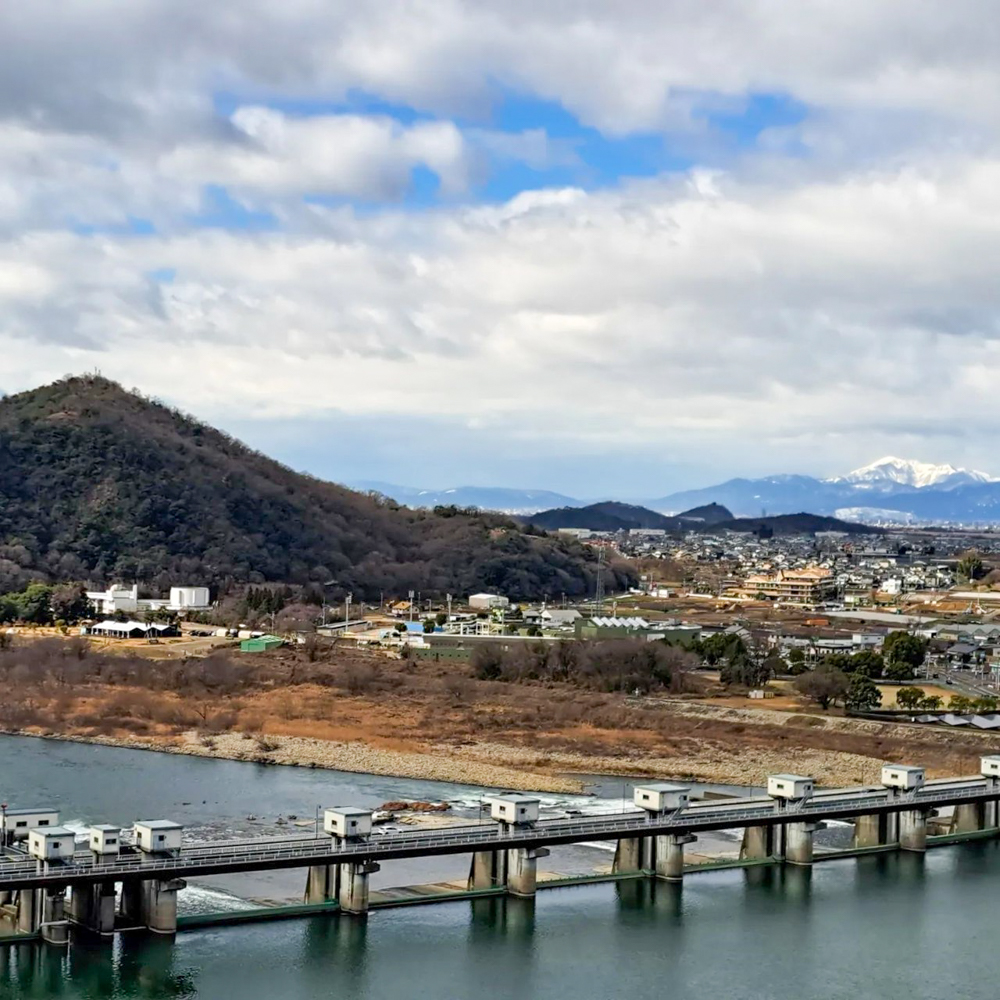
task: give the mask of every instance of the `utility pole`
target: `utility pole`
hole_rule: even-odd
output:
[[[451,593],[446,594],[447,608],[448,620],[450,623],[452,611],[452,602],[453,598]]]
[[[413,622],[413,610],[415,593],[414,590],[409,590],[408,594],[409,602],[409,620]]]
[[[348,594],[345,598],[345,627],[349,621],[350,615],[350,607],[352,603],[353,599],[353,594]]]
[[[605,557],[605,551],[602,546],[598,551],[598,560],[595,601],[597,615],[600,616],[603,610],[604,590],[604,584],[603,573]]]

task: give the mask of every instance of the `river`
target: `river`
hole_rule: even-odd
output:
[[[807,1000],[847,998],[984,1000],[998,996],[992,954],[996,892],[1000,892],[1000,855],[996,842],[982,841],[930,851],[926,857],[892,854],[824,862],[810,870],[765,867],[707,872],[687,877],[683,886],[637,881],[543,890],[534,901],[493,898],[378,911],[361,920],[333,915],[260,924],[183,931],[172,941],[125,934],[110,944],[77,939],[67,951],[31,944],[0,948],[0,998],[14,1000],[42,997],[118,1000],[131,997],[265,1000],[304,1000],[340,996],[357,1000],[408,997],[460,1000],[474,997],[590,1000],[617,997]],[[64,820],[130,822],[139,817],[170,816],[201,837],[272,830],[277,815],[308,815],[317,803],[377,804],[392,798],[449,799],[460,809],[474,809],[482,790],[435,783],[174,756],[3,736],[0,740],[0,796],[22,805],[60,803]],[[595,810],[614,809],[613,780],[598,801],[570,799]],[[204,888],[199,904],[225,899],[233,887]],[[267,818],[247,821],[250,812]]]

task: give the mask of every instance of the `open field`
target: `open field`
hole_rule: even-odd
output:
[[[933,776],[977,772],[979,755],[1000,751],[1000,736],[847,719],[781,698],[779,711],[764,703],[699,695],[630,697],[557,683],[507,683],[474,679],[465,664],[417,662],[331,645],[311,651],[287,648],[268,654],[216,654],[206,659],[166,662],[128,655],[106,656],[77,641],[48,642],[2,650],[0,724],[4,730],[77,737],[180,752],[467,782],[481,785],[566,790],[579,786],[566,772],[652,775],[734,783],[758,783],[769,773],[790,769],[809,772],[827,785],[876,780],[881,762],[923,763]]]

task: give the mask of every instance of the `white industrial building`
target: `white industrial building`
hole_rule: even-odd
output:
[[[325,809],[324,814],[324,831],[332,836],[345,839],[366,837],[370,835],[372,827],[372,810],[356,807],[334,807]]]
[[[491,805],[491,819],[511,825],[524,825],[536,822],[539,818],[540,800],[535,797],[510,794],[486,797],[486,801]]]
[[[98,824],[90,828],[88,838],[90,850],[95,854],[103,856],[118,855],[120,851],[121,841],[121,827],[105,824]]]
[[[169,610],[186,611],[207,609],[211,607],[209,588],[202,586],[181,586],[171,587],[169,602],[167,606]]]
[[[69,860],[73,858],[75,851],[75,834],[70,830],[63,827],[53,827],[48,829],[32,829],[29,834],[28,843],[28,854],[38,860],[43,861]]]
[[[59,820],[59,814],[56,810],[37,808],[39,809],[4,809],[0,818],[0,844],[9,844],[27,839],[30,830],[36,828],[57,827]]]
[[[884,765],[881,771],[882,784],[889,788],[905,791],[913,791],[923,787],[925,780],[925,768],[901,765]]]
[[[181,849],[183,828],[181,824],[167,820],[137,821],[134,825],[136,843],[140,850],[149,853],[172,852]]]
[[[638,807],[652,813],[661,813],[685,808],[689,804],[690,794],[690,787],[671,783],[654,783],[634,787],[634,804]]]
[[[508,608],[510,603],[509,599],[500,595],[487,593],[479,593],[469,596],[468,603],[470,607],[479,610],[490,610],[496,608]]]
[[[181,586],[171,587],[169,598],[139,598],[137,583],[127,588],[123,585],[112,585],[105,591],[87,591],[86,596],[99,614],[110,615],[120,612],[133,613],[140,611],[170,610],[182,612],[187,611],[204,610],[211,607],[209,588],[202,586]]]
[[[134,612],[139,611],[138,584],[129,588],[119,585],[113,585],[105,591],[87,591],[86,596],[92,603],[99,614],[114,614],[118,612]]]
[[[811,798],[814,788],[814,782],[812,778],[793,774],[778,774],[769,776],[767,780],[767,794],[772,798],[788,800],[801,800]]]

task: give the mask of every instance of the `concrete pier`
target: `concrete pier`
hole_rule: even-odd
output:
[[[537,884],[537,858],[549,856],[550,851],[546,848],[519,848],[507,851],[507,888],[509,893],[516,896],[531,897],[535,895]]]
[[[976,802],[972,803],[959,804],[955,806],[952,821],[952,833],[966,833],[975,832],[984,829],[984,814],[983,803]]]
[[[505,863],[506,859],[506,851],[485,851],[473,853],[468,884],[468,889],[473,890],[488,889],[505,885],[506,879]]]
[[[373,862],[360,862],[341,865],[339,898],[341,910],[348,913],[359,914],[367,913],[369,906],[369,875],[380,870],[380,864]]]
[[[43,941],[51,945],[64,946],[69,944],[69,923],[65,915],[65,897],[63,888],[39,890],[41,901],[41,919],[39,928]]]
[[[683,879],[684,861],[684,845],[697,841],[697,837],[689,833],[676,834],[660,835],[655,838],[655,854],[654,873],[657,878],[673,881],[679,881]]]
[[[316,904],[337,900],[339,895],[339,865],[321,865],[309,867],[308,871],[304,902],[311,904]]]
[[[983,803],[983,829],[996,829],[1000,823],[1000,817],[998,817],[998,805],[1000,805],[997,800],[991,800]]]
[[[144,884],[135,878],[123,881],[119,904],[119,914],[125,927],[142,927],[144,923]]]
[[[177,892],[187,886],[183,879],[171,879],[169,880],[150,880],[144,884],[144,924],[150,931],[160,934],[175,934],[177,929]]]
[[[915,809],[899,813],[899,849],[905,851],[925,852],[927,848],[927,810]]]
[[[784,829],[784,858],[787,863],[795,865],[807,866],[813,864],[813,836],[817,825],[813,823],[788,823]]]
[[[109,883],[73,885],[71,889],[68,916],[72,922],[102,936],[113,935],[115,924],[115,883]]]
[[[855,848],[870,848],[884,845],[889,842],[887,835],[887,817],[883,814],[870,814],[857,817],[855,821],[853,843]]]
[[[774,829],[770,826],[747,826],[745,830],[740,852],[740,860],[764,860],[775,856],[775,842]]]
[[[38,902],[40,893],[33,889],[24,889],[17,892],[17,929],[19,933],[32,934],[37,931],[40,917]]]
[[[641,872],[643,868],[645,838],[623,838],[618,840],[612,869],[614,873],[619,874]]]

